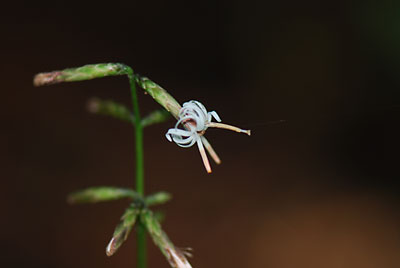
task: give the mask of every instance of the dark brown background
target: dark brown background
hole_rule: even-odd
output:
[[[173,125],[173,121],[145,129],[146,192],[166,190],[174,195],[174,200],[160,209],[168,213],[163,227],[178,246],[194,248],[193,267],[319,267],[398,267],[400,262],[399,169],[400,79],[400,5],[386,1],[207,1],[115,1],[101,3],[69,2],[31,3],[15,2],[2,6],[0,13],[1,49],[1,129],[0,267],[135,267],[134,234],[115,256],[107,258],[103,251],[127,203],[123,201],[108,204],[69,206],[65,201],[67,193],[83,187],[101,185],[133,186],[133,132],[130,126],[112,119],[88,114],[85,108],[86,102],[92,96],[116,100],[128,104],[130,99],[127,80],[121,76],[33,89],[32,78],[35,73],[100,62],[123,62],[162,85],[180,102],[195,99],[218,112],[224,122],[252,129],[252,137],[219,130],[209,130],[207,136],[221,157],[224,164],[213,167],[213,174],[206,175],[196,148],[182,149],[166,141],[164,134]],[[169,267],[155,247],[149,242],[149,267]],[[148,96],[140,94],[141,113],[146,114],[159,106]],[[277,120],[287,120],[283,123],[272,123]]]

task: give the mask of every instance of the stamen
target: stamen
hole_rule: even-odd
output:
[[[197,143],[199,150],[200,153],[203,161],[203,163],[208,173],[210,173],[212,172],[209,161],[208,159],[202,143],[201,139],[199,139],[198,138]]]
[[[215,162],[216,164],[220,164],[221,162],[221,161],[217,154],[212,147],[208,141],[204,136],[202,136],[200,137],[204,145],[204,146],[208,152]]]
[[[228,125],[223,123],[209,122],[207,125],[207,127],[212,127],[224,129],[231,130],[240,133],[244,133],[250,136],[251,134],[251,130],[244,130],[234,126]]]

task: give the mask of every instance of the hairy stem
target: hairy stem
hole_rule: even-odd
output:
[[[141,122],[140,112],[139,108],[137,95],[134,75],[132,70],[128,70],[128,75],[131,91],[133,110],[135,121],[135,137],[136,159],[136,190],[140,195],[144,196],[144,164],[143,141],[143,128]],[[146,268],[146,232],[143,224],[139,221],[137,228],[137,268]]]

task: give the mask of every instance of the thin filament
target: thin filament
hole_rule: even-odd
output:
[[[205,167],[208,173],[210,173],[212,172],[210,164],[205,151],[202,143],[201,139],[199,139],[198,138],[197,143],[199,150],[200,153]]]
[[[215,162],[216,164],[220,164],[221,162],[220,158],[219,157],[208,141],[204,136],[201,136],[201,139],[204,145],[204,146],[208,152]]]
[[[250,136],[251,135],[251,131],[249,130],[244,130],[234,126],[228,125],[223,123],[209,122],[207,125],[207,127],[212,127],[224,129],[231,130],[240,133],[244,133]]]

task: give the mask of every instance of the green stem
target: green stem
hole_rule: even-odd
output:
[[[144,226],[141,222],[138,222],[137,229],[137,267],[140,268],[145,268],[147,267],[146,252],[146,230]]]
[[[136,191],[144,197],[144,174],[143,139],[143,128],[141,123],[141,119],[139,109],[135,83],[134,78],[133,72],[128,74],[131,90],[133,110],[135,119],[135,135],[136,157]]]
[[[137,95],[136,91],[135,78],[132,70],[131,69],[128,71],[128,75],[131,91],[132,103],[133,107],[133,111],[135,118],[135,135],[136,157],[136,190],[140,195],[144,196],[144,164],[143,141],[143,129],[141,121]],[[146,232],[143,224],[139,222],[137,230],[137,268],[146,268]]]

